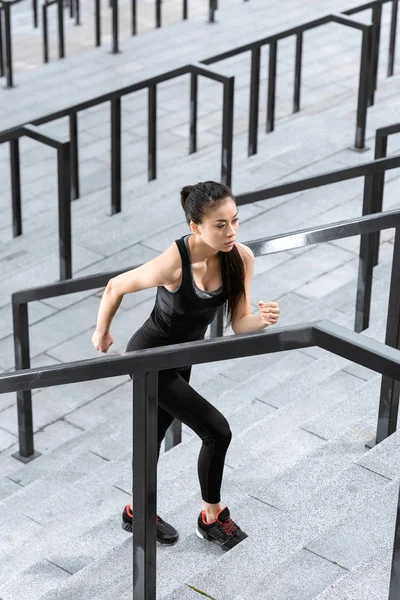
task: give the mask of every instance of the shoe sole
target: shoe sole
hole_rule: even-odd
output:
[[[195,531],[197,536],[202,540],[211,542],[215,544],[225,552],[229,551],[230,549],[220,544],[206,533],[201,531],[198,527],[197,527]]]
[[[162,541],[160,541],[157,537],[156,542],[159,544],[165,546],[173,546],[177,544],[179,540],[179,538],[175,541],[170,542]],[[127,532],[132,534],[133,532],[133,528],[132,524],[127,523],[123,522],[122,525],[122,529]]]

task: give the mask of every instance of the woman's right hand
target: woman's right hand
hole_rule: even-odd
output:
[[[92,342],[95,348],[101,352],[106,353],[114,342],[114,339],[110,332],[104,333],[98,332],[96,329],[92,337]]]

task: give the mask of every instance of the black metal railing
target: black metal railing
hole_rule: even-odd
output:
[[[232,176],[233,130],[234,77],[224,76],[211,67],[200,64],[191,64],[127,87],[63,111],[63,116],[69,116],[70,148],[70,187],[72,199],[79,199],[79,186],[78,115],[83,110],[105,103],[109,103],[111,112],[111,215],[121,212],[122,148],[122,131],[121,100],[124,96],[144,89],[148,90],[148,180],[155,180],[157,173],[157,85],[184,75],[190,75],[190,142],[189,154],[197,151],[198,102],[197,95],[199,77],[204,77],[221,83],[223,88],[222,132],[221,141],[221,182],[231,185]],[[14,159],[11,151],[11,188],[13,233],[14,237],[22,234],[21,188],[20,161]],[[63,240],[60,233],[60,279],[72,278],[72,256],[71,229],[69,225],[68,232],[65,226],[62,231]],[[28,125],[0,134],[0,144],[7,142],[14,146],[18,145],[17,139],[26,134],[26,129],[32,130],[33,125]],[[70,223],[70,204],[64,200],[59,205],[59,210],[65,223]],[[64,179],[62,184],[65,189],[67,184]],[[37,128],[36,135],[41,135]],[[46,118],[39,123],[47,122]]]
[[[381,230],[396,228],[396,236],[392,269],[390,300],[390,319],[388,323],[387,344],[400,348],[398,344],[400,310],[397,310],[400,285],[400,238],[398,234],[400,226],[400,211],[392,211],[344,222],[322,226],[248,242],[249,247],[253,250],[255,257],[349,237],[359,235],[365,237]],[[137,265],[111,272],[101,273],[16,292],[12,296],[13,329],[15,360],[15,370],[30,369],[30,348],[28,310],[28,304],[32,302],[105,287],[110,279],[125,271],[142,266]],[[19,433],[19,451],[14,457],[26,462],[35,457],[32,414],[32,399],[30,390],[17,393]],[[387,409],[387,395],[392,392],[387,391],[381,405],[385,404],[377,438],[380,441],[389,435],[397,420],[391,418],[385,429],[384,424],[387,414],[398,411],[396,407]],[[167,450],[181,441],[180,427],[175,425],[168,433],[166,441]],[[212,327],[211,337],[219,337],[223,333]],[[365,283],[358,280],[357,299],[360,292],[360,286],[365,287]]]
[[[43,29],[42,33],[43,55],[43,63],[49,63],[48,34],[48,22],[47,13],[48,7],[54,4],[58,4],[58,38],[59,58],[65,58],[65,32],[63,8],[69,9],[69,16],[75,19],[75,24],[80,26],[81,22],[80,0],[46,0],[42,6],[42,19]],[[11,7],[24,0],[0,0],[0,77],[4,77],[5,71],[7,76],[7,87],[11,89],[14,85],[12,47]],[[111,13],[111,53],[120,53],[119,0],[108,0]],[[96,48],[102,45],[101,18],[101,0],[94,0],[94,44]],[[133,37],[137,34],[137,0],[131,0],[131,31]],[[155,28],[162,28],[162,0],[155,0]],[[38,0],[32,0],[32,17],[34,29],[39,27],[39,14]],[[217,0],[209,0],[209,22],[215,22],[214,14],[217,7]],[[182,20],[187,20],[189,16],[188,0],[182,0]],[[2,22],[4,17],[4,44],[1,38],[3,31]]]
[[[48,28],[48,8],[53,5],[57,5],[58,31],[58,38],[59,58],[65,58],[64,24],[63,0],[45,0],[42,6],[43,37],[43,62],[48,64],[49,60]]]
[[[205,60],[204,64],[212,64],[247,52],[251,52],[251,70],[248,151],[249,156],[257,154],[260,84],[261,50],[263,46],[269,46],[268,86],[267,101],[266,133],[275,130],[275,110],[277,67],[278,42],[284,39],[295,36],[296,42],[295,74],[293,112],[300,112],[301,75],[302,68],[303,36],[305,32],[330,23],[336,23],[362,31],[362,38],[358,95],[356,125],[355,148],[359,150],[364,149],[367,117],[367,112],[372,84],[373,49],[377,47],[375,32],[376,28],[374,24],[367,25],[342,14],[332,14],[291,28],[281,32],[231,50]]]
[[[294,326],[277,328],[273,331],[236,335],[223,338],[191,342],[132,352],[123,355],[106,357],[32,369],[21,372],[0,375],[0,393],[27,390],[132,374],[133,378],[132,408],[133,414],[133,496],[132,500],[135,508],[135,526],[133,530],[133,600],[156,600],[156,522],[157,488],[157,433],[158,371],[185,366],[316,346],[375,371],[392,380],[400,381],[400,351],[360,335],[328,321],[320,321]],[[400,499],[399,495],[389,595],[388,600],[397,600],[400,593]]]
[[[375,143],[375,151],[374,155],[375,159],[385,158],[387,155],[388,139],[392,134],[400,133],[400,123],[389,126],[383,127],[376,130]],[[385,182],[385,172],[374,174],[372,185],[372,193],[374,204],[374,212],[381,212],[383,205],[384,188]],[[378,264],[379,253],[380,235],[377,231],[375,238],[375,256],[374,263]]]

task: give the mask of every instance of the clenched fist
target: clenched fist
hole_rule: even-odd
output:
[[[101,352],[106,353],[114,342],[113,336],[109,332],[103,334],[97,331],[96,329],[92,337],[92,342],[95,348]]]
[[[278,303],[274,302],[267,302],[259,301],[258,303],[260,314],[264,323],[267,325],[272,325],[276,323],[279,319],[280,311]]]

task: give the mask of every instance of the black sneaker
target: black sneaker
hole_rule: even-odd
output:
[[[229,509],[226,507],[218,513],[215,521],[207,524],[206,519],[205,511],[201,512],[198,518],[198,526],[196,531],[197,535],[203,539],[217,543],[224,551],[229,550],[248,537],[230,517]]]
[[[157,523],[157,541],[161,544],[168,545],[172,545],[176,544],[179,538],[179,535],[176,529],[172,526],[164,521],[157,515],[156,517]],[[124,509],[122,516],[122,528],[129,533],[133,533],[133,516],[131,508],[131,505],[127,505]]]

